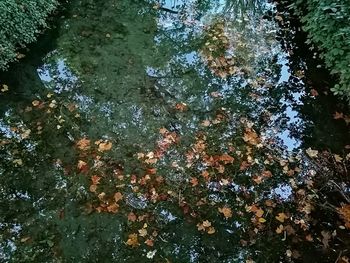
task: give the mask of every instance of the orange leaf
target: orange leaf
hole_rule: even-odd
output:
[[[96,185],[100,183],[99,180],[100,182],[101,177],[97,176],[98,175],[93,175],[91,178],[93,185]]]

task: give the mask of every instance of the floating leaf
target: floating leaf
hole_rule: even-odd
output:
[[[222,207],[224,208],[218,208],[219,212],[223,214],[225,218],[231,218],[232,216],[232,212],[231,208],[227,207]]]
[[[102,152],[104,151],[108,151],[111,150],[112,146],[112,142],[105,141],[107,142],[102,142],[98,144],[98,150]]]
[[[111,213],[117,213],[118,211],[119,205],[115,203],[112,204],[108,206],[107,207],[107,211]]]
[[[148,232],[147,233],[147,229],[143,228],[139,230],[138,229],[139,234],[141,237],[145,237],[146,236]]]
[[[318,153],[318,151],[316,150],[314,150],[310,148],[309,147],[306,151],[306,152],[309,156],[310,157],[312,158],[317,157]]]
[[[186,103],[178,103],[175,105],[175,109],[181,112],[185,111],[189,108],[188,107]]]
[[[261,223],[265,223],[266,221],[267,220],[263,218],[259,218],[258,222],[259,221]]]
[[[134,248],[135,247],[139,246],[140,244],[138,240],[138,234],[130,234],[128,237],[128,239],[126,243],[128,245]]]
[[[123,195],[119,192],[118,192],[114,194],[114,198],[115,202],[117,202],[123,199]]]
[[[275,217],[279,222],[284,223],[285,219],[288,219],[288,216],[285,215],[285,213],[280,213]]]
[[[36,100],[34,100],[33,102],[32,100],[32,104],[35,108],[36,107],[40,105],[40,101]]]
[[[89,140],[85,138],[81,139],[76,143],[76,145],[79,150],[85,151],[89,149],[90,147],[90,140]]]
[[[192,187],[194,187],[198,185],[198,179],[194,177],[192,177],[190,181],[192,185]]]
[[[127,217],[129,221],[134,222],[137,220],[137,216],[132,212],[130,212]]]
[[[277,227],[276,232],[277,234],[281,234],[282,233],[284,229],[283,225],[279,225],[281,226]]]
[[[214,234],[216,231],[214,227],[209,227],[207,231],[208,234]]]

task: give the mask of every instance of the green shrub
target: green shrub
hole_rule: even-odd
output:
[[[57,7],[58,1],[56,0],[1,0],[0,3],[0,70],[6,69],[9,62],[16,60],[16,56],[17,50],[36,40],[36,37],[40,30],[46,26],[46,17]]]
[[[303,28],[308,34],[309,42],[314,44],[321,50],[321,56],[324,60],[327,68],[332,72],[330,73],[339,77],[339,83],[331,89],[335,94],[339,94],[350,99],[350,0],[298,0],[292,5],[303,23]]]

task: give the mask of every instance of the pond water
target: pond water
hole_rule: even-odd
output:
[[[53,29],[42,36],[23,60],[0,75],[0,82],[10,89],[0,94],[0,153],[1,157],[0,180],[0,256],[3,262],[308,262],[318,254],[320,262],[334,262],[338,254],[324,250],[325,242],[335,242],[333,227],[347,235],[340,218],[334,227],[325,223],[334,220],[334,214],[319,221],[315,220],[317,204],[323,197],[312,187],[318,173],[330,173],[327,165],[321,166],[317,159],[324,149],[345,160],[347,152],[344,147],[350,143],[346,120],[334,118],[335,112],[341,110],[333,97],[324,94],[322,86],[305,77],[312,67],[281,43],[281,17],[275,15],[276,7],[264,1],[184,1],[170,0],[161,2],[124,0],[73,0]]]

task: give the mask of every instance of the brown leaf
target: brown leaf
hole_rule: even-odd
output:
[[[231,208],[227,207],[222,207],[224,208],[218,208],[219,212],[223,214],[226,219],[229,218],[233,217],[232,216],[232,212]]]
[[[188,108],[187,104],[180,102],[182,103],[178,103],[175,105],[175,109],[181,112],[186,111]]]
[[[198,179],[194,177],[192,177],[190,181],[192,185],[192,187],[194,187],[198,185]]]
[[[91,178],[93,185],[101,184],[99,183],[101,182],[99,182],[101,178],[100,176],[95,175],[94,174]]]
[[[343,119],[344,118],[344,114],[342,113],[336,112],[333,114],[333,118],[337,120],[338,119]]]
[[[202,126],[207,127],[211,125],[211,124],[210,120],[204,120],[201,124]]]
[[[123,195],[119,192],[115,193],[114,196],[115,202],[117,202],[123,199]]]
[[[282,233],[284,229],[283,225],[279,225],[281,226],[277,227],[276,232],[277,234],[281,234]]]
[[[148,246],[153,247],[154,245],[154,241],[151,239],[147,239],[144,243]]]
[[[117,213],[118,211],[119,205],[115,203],[110,204],[112,205],[107,206],[107,211],[111,213]]]
[[[322,239],[322,243],[324,248],[327,249],[329,246],[329,242],[331,238],[331,233],[328,231],[321,231],[321,234],[323,238]]]
[[[219,159],[221,161],[225,163],[226,164],[230,164],[231,162],[231,165],[234,161],[234,158],[231,156],[227,154],[224,154],[220,156]]]
[[[128,221],[135,222],[137,219],[136,213],[135,215],[133,212],[130,212],[127,217],[128,219]]]
[[[318,90],[312,89],[311,88],[310,93],[311,95],[315,97],[319,95],[320,94],[316,91]]]
[[[246,128],[243,138],[244,141],[250,144],[255,146],[259,144],[261,141],[257,134],[253,129],[247,128]]]

